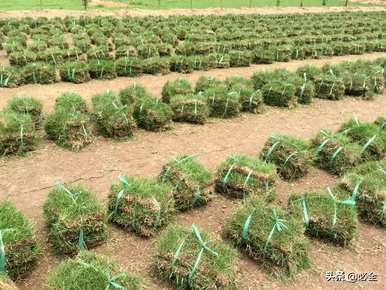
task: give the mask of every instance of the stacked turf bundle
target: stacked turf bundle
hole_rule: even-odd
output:
[[[89,115],[87,112],[87,107],[85,102],[78,94],[72,93],[65,93],[56,100],[55,110],[47,116],[44,127],[47,135],[50,140],[52,140],[59,145],[74,151],[78,151],[92,142],[93,137],[91,120]]]
[[[9,202],[5,201],[0,203],[0,274],[5,271],[8,275],[8,276],[14,280],[26,274],[35,264],[40,253],[39,248],[33,236],[33,226],[21,212],[17,210],[15,206]],[[0,285],[7,282],[0,277]]]
[[[295,194],[289,197],[289,208],[292,214],[298,218],[303,220],[307,235],[312,237],[327,240],[339,245],[344,246],[348,245],[356,235],[358,226],[357,213],[355,207],[355,199],[356,193],[354,190],[349,198],[345,192],[337,188],[333,189],[327,188],[326,190],[305,192],[307,193],[300,195]]]
[[[172,187],[175,204],[175,208],[178,210],[185,210],[204,205],[211,199],[211,193],[212,177],[209,171],[204,168],[202,164],[197,161],[194,156],[182,155],[171,160],[161,168],[163,169],[159,175],[160,181],[168,183]]]
[[[339,100],[343,98],[345,93],[345,87],[344,83],[342,79],[336,76],[329,73],[325,73],[318,77],[314,80],[315,85],[316,97],[318,98],[332,100]]]
[[[113,79],[117,77],[117,75],[114,62],[109,60],[101,60],[97,59],[99,60],[93,60],[89,61],[88,66],[89,73],[91,78],[94,79]]]
[[[241,110],[240,99],[240,95],[235,91],[230,91],[223,87],[216,87],[207,89],[204,93],[205,98],[206,97],[210,110],[210,116],[212,117],[227,118],[231,118],[239,115]]]
[[[308,142],[306,141],[289,136],[278,134],[273,134],[265,144],[261,153],[260,156],[265,161],[274,163],[277,167],[278,173],[282,178],[290,180],[296,179],[306,175],[312,163],[313,155],[309,148]]]
[[[18,290],[18,289],[11,279],[9,279],[5,273],[1,273],[0,271],[0,289],[5,290]]]
[[[142,63],[140,60],[133,57],[121,57],[123,58],[118,58],[115,62],[115,69],[118,76],[129,77],[133,77],[138,76],[142,74]]]
[[[199,290],[210,289],[237,289],[236,272],[236,261],[237,255],[236,251],[226,244],[222,242],[214,240],[207,232],[200,232],[196,225],[192,225],[192,230],[187,229],[178,225],[169,226],[160,237],[156,244],[155,252],[153,259],[156,270],[159,276],[164,280],[168,280],[174,289],[195,289]]]
[[[220,87],[224,87],[224,84],[219,80],[212,76],[201,76],[197,81],[196,83],[195,90],[196,93],[203,92],[211,88]]]
[[[243,198],[249,195],[266,193],[275,184],[277,177],[275,165],[267,163],[256,157],[249,158],[244,155],[231,155],[218,167],[215,183],[215,188],[217,192],[222,193],[228,196],[239,198]]]
[[[117,96],[116,96],[109,91],[104,94],[97,95],[92,98],[93,110],[99,128],[105,136],[109,137],[118,138],[126,138],[131,137],[136,126],[134,119],[132,115],[133,111],[133,106],[124,105]]]
[[[185,122],[201,124],[205,124],[209,115],[209,108],[206,100],[202,94],[187,94],[185,95],[176,95],[171,97],[170,101],[170,105],[173,111],[173,120],[179,122]]]
[[[150,96],[146,96],[136,101],[133,115],[136,121],[138,126],[144,129],[151,131],[158,131],[165,130],[170,128],[172,123],[173,112],[169,105],[163,102],[158,98]]]
[[[162,98],[163,102],[168,103],[170,103],[171,97],[178,95],[185,95],[193,93],[193,90],[191,85],[189,81],[185,79],[178,79],[171,81],[167,81],[163,87],[162,92]]]
[[[30,63],[23,67],[21,74],[22,76],[22,82],[27,84],[32,83],[37,84],[50,84],[55,82],[56,80],[56,74],[55,67],[52,65],[45,63]]]
[[[37,142],[37,138],[35,130],[35,126],[34,122],[29,114],[25,114],[17,113],[10,110],[0,111],[0,155],[4,155],[22,153],[29,151],[34,150],[35,146]]]
[[[55,269],[48,279],[46,287],[47,290],[67,289],[76,290],[114,289],[139,290],[141,289],[141,279],[131,273],[123,272],[117,264],[109,258],[105,256],[97,254],[91,251],[82,251],[75,257],[64,261]]]
[[[144,237],[152,237],[163,227],[168,224],[174,212],[174,204],[172,190],[168,185],[160,183],[153,179],[119,176],[119,182],[113,184],[108,199],[108,205],[109,217],[111,221],[126,229]]]
[[[294,108],[297,103],[296,86],[290,82],[286,82],[279,80],[275,80],[270,82],[269,82],[262,87],[262,93],[264,100],[265,104],[272,106],[285,107],[290,108]]]
[[[362,147],[357,143],[351,141],[348,137],[343,134],[339,133],[334,134],[328,131],[321,130],[317,136],[312,141],[311,147],[315,150],[316,154],[315,163],[321,168],[327,170],[332,173],[340,175],[349,169],[353,168],[361,161]]]
[[[13,67],[8,66],[0,65],[0,87],[13,88],[18,86],[21,82],[21,78],[19,70]]]
[[[50,192],[43,208],[46,222],[49,232],[49,241],[55,251],[61,254],[66,254],[73,255],[82,249],[94,247],[103,243],[107,237],[107,227],[105,221],[105,212],[102,206],[97,200],[95,194],[87,190],[82,186],[78,185],[74,186],[66,186],[63,184],[57,184]]]
[[[87,64],[86,63],[78,62],[66,62],[59,67],[59,71],[60,75],[62,81],[68,82],[79,83],[83,83],[88,81],[91,80]]]
[[[356,198],[356,207],[360,218],[364,221],[371,224],[378,224],[384,227],[386,226],[386,161],[371,161],[362,164],[346,174],[344,176],[339,184],[340,187],[348,193],[355,191],[355,187],[358,187]]]
[[[139,99],[149,96],[148,92],[146,91],[144,87],[136,83],[133,84],[120,90],[118,96],[119,94],[120,101],[125,105],[131,105],[133,104]]]
[[[30,115],[30,116],[36,127],[38,127],[40,124],[42,120],[42,107],[43,107],[42,103],[38,100],[34,98],[25,96],[13,96],[8,102],[8,109],[17,113]]]
[[[251,197],[243,202],[226,221],[224,231],[226,237],[237,247],[243,250],[250,257],[277,276],[292,276],[304,269],[309,267],[310,262],[308,256],[308,243],[304,236],[304,229],[300,221],[291,217],[288,213],[276,206],[268,204],[257,197]]]

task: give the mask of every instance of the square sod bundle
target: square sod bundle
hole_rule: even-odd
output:
[[[35,125],[30,115],[26,114],[17,113],[10,110],[0,111],[0,156],[4,155],[22,153],[34,150],[37,142],[37,136],[35,130]]]
[[[189,81],[185,79],[177,79],[175,80],[166,82],[162,89],[162,101],[166,103],[170,103],[171,97],[178,95],[183,95],[192,94],[193,90],[191,85]]]
[[[66,62],[59,67],[59,71],[60,75],[62,81],[76,83],[83,83],[88,81],[91,80],[90,74],[89,73],[88,66],[86,63],[78,62]]]
[[[11,88],[17,87],[21,82],[21,78],[19,69],[12,67],[8,66],[0,65],[0,87]]]
[[[81,251],[76,257],[68,259],[59,264],[49,276],[45,289],[50,290],[66,289],[77,290],[115,289],[136,290],[143,289],[141,285],[141,279],[132,273],[124,272],[121,269],[116,263],[106,256],[98,254],[92,251]]]
[[[164,75],[169,73],[170,71],[170,64],[168,59],[164,57],[160,58],[161,57],[153,57],[143,60],[142,65],[142,70],[144,73],[151,74],[155,75],[160,74]]]
[[[294,194],[289,197],[288,205],[291,213],[296,217],[303,220],[306,232],[310,237],[317,238],[330,241],[341,246],[347,246],[354,238],[357,234],[358,230],[358,225],[357,212],[355,206],[355,201],[356,191],[352,192],[351,196],[347,196],[346,192],[343,191],[338,188],[333,189],[327,188],[326,190],[312,191],[307,192],[302,195]]]
[[[228,196],[239,198],[243,198],[249,195],[267,193],[275,183],[277,178],[276,167],[275,165],[267,163],[261,160],[257,157],[249,158],[244,155],[230,155],[220,166],[217,171],[215,182],[215,188],[217,192],[222,193]]]
[[[35,125],[35,128],[39,126],[42,120],[42,109],[43,105],[42,104],[39,100],[32,97],[24,96],[13,96],[8,102],[8,109],[17,113],[30,115],[31,118]]]
[[[130,57],[121,57],[123,58],[118,58],[115,62],[115,69],[118,76],[127,77],[133,77],[138,76],[142,74],[142,61],[136,58]]]
[[[354,191],[357,186],[356,205],[359,217],[364,221],[371,224],[377,224],[384,227],[386,226],[386,161],[370,161],[357,166],[356,168],[344,175],[339,184],[340,188],[348,192],[348,194]]]
[[[273,134],[265,144],[259,157],[266,161],[274,163],[277,167],[279,175],[283,178],[289,180],[300,178],[306,175],[313,161],[313,154],[310,150],[310,146],[309,142],[286,135],[277,134]]]
[[[129,177],[119,176],[119,182],[113,184],[108,199],[108,208],[110,221],[118,225],[143,237],[152,237],[163,227],[169,223],[174,213],[174,203],[172,189],[166,184],[161,183],[156,180],[137,177]]]
[[[209,108],[207,102],[205,98],[202,94],[188,94],[184,95],[176,95],[171,97],[170,101],[170,105],[172,109],[174,114],[173,116],[173,120],[179,122],[187,122],[191,123],[202,124],[206,123],[207,119],[209,115]]]
[[[88,66],[89,73],[91,78],[94,79],[113,79],[117,77],[117,74],[115,68],[115,64],[113,61],[107,60],[102,60],[96,59],[98,60],[93,60],[89,61]]]
[[[37,62],[38,63],[30,63],[23,67],[22,72],[21,70],[22,81],[23,83],[28,84],[32,83],[33,84],[50,84],[56,82],[56,73],[55,68],[53,65],[45,63],[41,63]]]
[[[0,289],[5,290],[16,290],[20,289],[16,287],[16,286],[10,278],[8,278],[6,274],[0,272]]]
[[[343,124],[340,130],[343,134],[347,135],[349,139],[353,142],[359,143],[362,147],[361,151],[363,160],[379,160],[383,159],[386,155],[386,132],[378,126],[374,124],[366,123],[362,123],[358,121],[356,117]]]
[[[67,186],[63,184],[57,184],[49,193],[43,207],[45,219],[48,229],[48,238],[49,242],[56,252],[63,254],[73,255],[82,249],[95,247],[101,244],[106,240],[107,236],[106,216],[105,211],[102,206],[97,200],[95,194],[89,191],[80,185],[71,186]]]
[[[197,81],[195,87],[195,92],[197,93],[204,92],[210,88],[223,87],[225,86],[225,84],[216,78],[212,76],[201,76]]]
[[[298,101],[296,93],[296,86],[292,83],[280,80],[273,80],[264,85],[261,89],[265,104],[272,106],[292,108],[296,107]]]
[[[209,106],[210,110],[210,117],[226,118],[230,118],[235,117],[239,115],[241,110],[240,95],[235,91],[230,91],[223,87],[216,87],[207,89],[204,93],[204,95],[207,99],[207,102]]]
[[[161,182],[165,182],[171,185],[175,203],[175,208],[178,210],[185,210],[204,205],[211,200],[211,186],[213,182],[211,173],[205,169],[203,165],[195,159],[195,157],[191,155],[182,155],[172,159],[162,167],[162,171],[159,175],[159,179]]]
[[[115,96],[110,90],[104,94],[97,95],[92,98],[93,110],[98,126],[101,131],[104,135],[108,137],[119,138],[127,138],[133,136],[133,130],[136,128],[136,124],[132,115],[133,113],[133,106],[124,105],[117,96]]]
[[[206,289],[221,290],[233,290],[238,289],[237,280],[237,252],[227,244],[223,242],[215,240],[206,232],[201,232],[196,225],[192,225],[192,230],[190,230],[178,225],[171,225],[165,230],[156,243],[153,258],[155,269],[160,278],[167,281],[172,285],[173,289],[193,289],[202,290]]]
[[[231,216],[226,219],[224,230],[224,234],[234,245],[242,250],[264,268],[276,276],[293,276],[300,271],[309,267],[310,261],[308,256],[309,246],[304,234],[304,229],[301,222],[291,216],[285,211],[277,206],[272,205],[267,203],[258,197],[254,196],[242,202],[242,204],[235,209]]]
[[[40,250],[34,237],[34,229],[32,225],[24,215],[11,203],[7,201],[0,202],[0,276],[2,272],[6,272],[10,278],[14,280],[27,274],[35,264],[40,254]],[[0,285],[2,283],[0,277]]]
[[[316,95],[314,95],[318,98],[332,100],[339,100],[343,98],[345,93],[345,87],[344,83],[342,79],[336,76],[329,73],[325,73],[318,77],[314,80],[315,86]]]
[[[332,173],[340,175],[357,165],[361,162],[362,148],[359,144],[351,141],[348,137],[341,133],[334,134],[328,131],[321,130],[317,136],[312,141],[311,147],[315,150],[316,154],[315,163],[321,168],[327,170]]]
[[[146,96],[137,100],[135,103],[134,111],[133,115],[136,121],[138,126],[146,130],[153,131],[160,131],[169,129],[171,127],[172,123],[173,112],[171,108],[168,104],[164,103],[158,98],[150,96]]]
[[[120,90],[118,96],[119,94],[120,101],[125,105],[132,105],[139,99],[149,96],[149,94],[143,86],[136,83],[133,84]]]

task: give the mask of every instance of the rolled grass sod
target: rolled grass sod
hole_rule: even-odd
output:
[[[252,196],[241,203],[227,219],[225,223],[224,234],[236,247],[240,249],[253,259],[260,265],[276,277],[292,277],[303,269],[309,268],[310,264],[310,260],[308,256],[309,244],[304,235],[304,228],[301,222],[279,207],[267,203],[258,197]]]
[[[225,243],[214,239],[205,231],[200,231],[196,225],[192,225],[192,231],[179,225],[171,225],[165,230],[156,243],[153,258],[153,262],[155,270],[160,278],[167,281],[172,285],[173,289],[203,289],[233,290],[238,289],[236,261],[238,255],[235,250]]]
[[[114,62],[109,60],[101,60],[98,59],[94,60],[90,60],[88,64],[88,68],[90,76],[93,79],[114,79],[118,76],[117,75]]]
[[[244,198],[249,195],[260,194],[268,192],[275,183],[278,177],[276,171],[276,166],[265,162],[256,157],[249,158],[244,155],[231,155],[221,164],[217,171],[215,182],[215,187],[216,191],[230,197],[240,198]]]
[[[117,59],[115,62],[115,69],[118,76],[127,77],[133,77],[138,76],[142,74],[142,61],[139,59],[134,58],[130,57],[124,57]]]
[[[223,87],[226,85],[218,79],[212,76],[201,76],[197,81],[195,87],[195,91],[196,93],[203,92],[211,88],[219,87]]]
[[[59,71],[60,75],[62,81],[76,83],[78,84],[90,81],[91,79],[89,72],[88,66],[86,63],[78,62],[66,62],[59,67]]]
[[[318,98],[332,100],[340,100],[344,97],[345,93],[345,86],[343,80],[340,78],[328,73],[326,73],[314,79],[316,95],[314,95]]]
[[[296,93],[297,90],[295,85],[290,82],[286,82],[281,80],[275,80],[269,82],[262,87],[262,94],[264,99],[264,103],[268,105],[273,106],[292,108],[296,107],[298,100]]]
[[[314,156],[313,152],[310,149],[310,145],[308,141],[295,138],[294,137],[280,134],[273,134],[266,142],[260,155],[260,158],[265,161],[274,163],[277,167],[278,172],[281,177],[288,180],[292,180],[300,178],[304,176],[308,173],[309,169],[312,164]]]
[[[120,101],[125,105],[131,105],[133,104],[139,99],[149,96],[149,94],[144,87],[136,83],[133,84],[120,90],[119,93]]]
[[[40,124],[42,120],[42,106],[43,108],[42,102],[35,98],[26,96],[13,96],[8,102],[8,109],[20,114],[25,114],[30,115],[36,127],[38,127]]]
[[[47,282],[46,287],[47,290],[67,289],[76,290],[116,289],[138,290],[143,289],[141,285],[141,279],[137,276],[128,272],[123,272],[121,268],[113,261],[109,257],[90,251],[81,251],[76,257],[68,259],[59,264],[50,275]]]
[[[62,109],[73,112],[87,113],[88,111],[87,103],[86,102],[79,94],[71,92],[70,92],[60,95],[57,99],[56,98],[54,110]]]
[[[55,68],[53,65],[46,63],[42,63],[39,62],[35,63],[30,63],[23,67],[21,71],[22,81],[23,83],[27,84],[31,83],[36,84],[50,84],[56,82],[56,75]]]
[[[58,254],[71,255],[75,255],[78,251],[95,247],[105,242],[107,238],[106,213],[102,206],[98,201],[95,194],[89,191],[80,185],[68,186],[58,183],[49,193],[47,198],[43,206],[45,221],[49,231],[48,236],[49,243]]]
[[[159,181],[168,183],[171,186],[175,202],[175,208],[178,210],[185,210],[205,205],[210,201],[212,192],[211,191],[211,186],[213,183],[212,174],[207,170],[204,167],[193,155],[181,155],[172,159],[162,167],[161,173],[159,175]]]
[[[205,91],[204,95],[207,99],[208,104],[210,109],[210,117],[226,118],[230,118],[239,116],[241,110],[240,95],[235,91],[229,91],[224,87],[213,87],[215,88],[210,88]]]
[[[357,234],[358,230],[358,225],[357,212],[355,206],[355,199],[356,193],[354,192],[348,197],[346,193],[338,188],[332,189],[328,188],[325,190],[307,192],[302,195],[294,194],[289,197],[289,211],[296,217],[303,220],[307,235],[311,237],[329,241],[340,246],[348,246]]]
[[[0,273],[0,289],[5,290],[17,290],[19,289],[8,276],[4,273]]]
[[[18,87],[21,83],[21,78],[19,69],[10,66],[0,65],[0,87],[11,88]]]
[[[11,203],[7,201],[0,202],[0,275],[3,275],[3,271],[13,280],[21,278],[30,272],[40,256],[40,249],[36,242],[34,235],[34,227],[26,217]],[[6,278],[0,276],[0,286],[2,283],[6,284]]]
[[[163,87],[162,92],[162,98],[163,102],[167,103],[171,103],[170,102],[171,97],[178,95],[183,95],[192,94],[193,90],[192,86],[188,80],[180,78],[172,81],[167,81]]]
[[[200,124],[205,124],[209,115],[209,107],[206,100],[202,94],[187,94],[183,95],[176,95],[170,98],[170,105],[172,109],[174,114],[173,116],[173,120],[179,122],[186,122]]]
[[[129,177],[119,176],[119,182],[113,183],[108,199],[108,209],[110,221],[118,225],[143,237],[151,237],[160,231],[163,227],[169,223],[172,218],[174,211],[174,201],[171,187],[152,178]]]

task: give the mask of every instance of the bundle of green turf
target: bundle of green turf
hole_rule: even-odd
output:
[[[298,102],[302,104],[311,104],[313,99],[315,96],[315,86],[313,82],[305,80],[303,83],[298,86],[297,85],[297,89],[296,94],[298,98]]]
[[[62,81],[66,82],[79,83],[83,83],[89,81],[91,78],[89,72],[88,66],[86,63],[78,62],[66,62],[59,67],[59,71],[60,75]]]
[[[155,268],[160,278],[169,281],[174,289],[195,289],[199,290],[208,289],[219,290],[232,289],[237,289],[237,274],[236,264],[237,254],[235,250],[223,242],[215,240],[206,232],[200,232],[196,225],[192,225],[192,230],[190,230],[178,225],[172,225],[167,228],[157,241],[153,259]]]
[[[315,163],[321,168],[327,170],[332,173],[340,175],[352,168],[358,165],[361,160],[362,148],[358,143],[353,142],[345,135],[340,133],[334,134],[328,131],[321,130],[317,136],[312,141],[311,147],[315,150],[316,154]]]
[[[185,210],[196,207],[202,206],[209,202],[211,198],[211,194],[212,176],[210,172],[204,168],[204,166],[191,155],[181,155],[175,158],[174,158],[164,165],[159,176],[160,181],[170,184],[173,189],[173,194],[175,202],[175,208],[178,210]]]
[[[386,114],[385,116],[381,116],[376,119],[375,123],[380,129],[385,130],[386,130]]]
[[[7,201],[4,201],[0,203],[0,274],[5,271],[13,281],[14,280],[26,274],[30,271],[35,264],[40,254],[40,250],[33,235],[34,228],[24,215],[11,203]],[[0,277],[0,287],[2,282]]]
[[[345,87],[344,83],[342,79],[331,74],[323,74],[322,76],[318,77],[314,80],[315,86],[316,96],[317,98],[333,100],[339,100],[343,98],[345,93]]]
[[[295,138],[291,136],[277,134],[273,134],[265,144],[261,153],[260,156],[263,160],[276,164],[280,176],[285,179],[290,180],[300,178],[306,175],[313,161],[313,154],[310,150],[310,145],[307,141]]]
[[[92,99],[93,109],[94,114],[99,128],[104,135],[108,137],[119,138],[126,138],[131,137],[136,126],[133,116],[133,106],[123,104],[118,97],[114,95],[111,91],[107,91],[106,93],[94,96]]]
[[[210,109],[210,117],[229,118],[235,117],[240,114],[241,108],[240,99],[240,95],[235,91],[230,91],[223,87],[215,87],[207,89],[203,94],[206,98]]]
[[[301,67],[300,67],[296,70],[296,74],[300,77],[304,79],[305,81],[309,81],[309,80],[313,81],[315,80],[323,74],[323,73],[322,69],[314,65],[313,65],[308,64]]]
[[[257,194],[267,193],[275,183],[277,178],[276,167],[275,165],[267,163],[261,160],[257,157],[249,158],[244,155],[231,155],[221,164],[217,171],[215,182],[215,188],[217,192],[222,193],[228,196],[239,198],[244,198],[248,195]]]
[[[297,104],[296,86],[292,83],[279,80],[276,80],[269,82],[262,87],[262,93],[264,100],[265,104],[272,106],[285,107],[290,108],[294,108]]]
[[[37,136],[35,130],[35,124],[30,115],[18,113],[10,110],[0,111],[0,155],[4,155],[22,153],[34,150],[37,142]]]
[[[188,80],[180,78],[172,81],[167,81],[163,87],[162,92],[162,98],[163,102],[167,103],[171,103],[170,102],[171,97],[178,95],[185,95],[192,94],[193,92],[192,86]]]
[[[17,287],[10,278],[8,278],[6,274],[0,272],[0,289],[5,290],[16,290],[20,289],[18,288]]]
[[[82,251],[75,257],[64,261],[55,268],[53,272],[49,277],[47,282],[46,289],[49,290],[65,289],[78,290],[113,289],[141,290],[141,279],[132,273],[123,272],[117,264],[109,258],[91,251]]]
[[[142,85],[140,85],[136,83],[133,84],[120,90],[119,93],[120,101],[125,105],[130,105],[134,104],[138,99],[140,99],[150,95],[149,94]]]
[[[211,88],[222,87],[224,87],[224,85],[221,81],[216,78],[212,76],[201,76],[197,81],[196,83],[195,90],[196,93],[203,92]]]
[[[281,46],[276,46],[274,50],[274,60],[280,62],[287,62],[291,60],[291,58],[293,51],[293,47],[288,45],[283,45]]]
[[[173,116],[173,120],[179,122],[187,122],[191,123],[202,124],[206,123],[207,119],[209,115],[209,108],[207,102],[205,98],[202,94],[188,94],[184,95],[176,95],[171,97],[170,104],[174,114]]]
[[[40,124],[42,120],[42,108],[43,106],[41,102],[37,99],[32,97],[24,96],[13,96],[8,102],[8,109],[17,113],[30,115],[30,116],[36,127],[38,127]]]
[[[0,65],[0,87],[13,88],[18,86],[21,82],[21,78],[19,70],[13,67],[2,65]]]
[[[200,57],[173,55],[170,59],[170,69],[172,72],[189,73],[194,71],[194,69],[200,70],[204,69],[202,61],[200,64],[199,60],[201,60]]]
[[[267,203],[258,197],[252,196],[241,204],[226,221],[224,231],[225,235],[235,246],[239,248],[258,263],[273,274],[277,276],[292,276],[304,269],[310,267],[310,261],[308,256],[309,246],[304,234],[304,229],[301,222],[291,216],[285,211],[278,207]]]
[[[36,63],[30,63],[23,67],[22,72],[21,70],[22,81],[23,83],[28,84],[32,83],[35,84],[50,84],[55,82],[56,80],[56,74],[55,67],[52,65],[45,63],[38,62]]]
[[[142,65],[142,71],[145,73],[157,75],[155,74],[168,74],[170,71],[170,64],[168,59],[163,57],[164,58],[156,57],[152,57],[147,59],[143,60]]]
[[[133,177],[129,177],[119,176],[119,182],[113,184],[108,199],[108,208],[110,221],[118,225],[143,237],[152,237],[163,227],[169,223],[174,213],[174,202],[171,188],[166,184],[161,183],[153,179]]]
[[[324,191],[311,191],[301,195],[292,195],[289,199],[289,209],[294,216],[300,219],[302,218],[308,235],[312,237],[327,240],[339,245],[344,246],[348,245],[356,235],[358,226],[357,213],[355,207],[356,192],[354,191],[350,197],[342,190],[328,188]]]
[[[243,51],[239,50],[233,50],[229,52],[230,62],[230,66],[233,67],[243,67],[250,66],[252,62],[253,58],[252,53],[246,50]]]
[[[88,111],[87,105],[85,101],[79,94],[73,92],[69,92],[61,95],[56,99],[55,104],[55,110],[56,110],[62,109],[67,111],[76,112],[87,113]]]
[[[253,63],[258,64],[271,64],[274,62],[275,58],[275,54],[273,50],[272,49],[258,48],[253,53]]]
[[[98,60],[93,60],[89,61],[88,66],[89,73],[91,78],[94,79],[113,79],[117,77],[117,74],[115,68],[115,63],[112,61],[108,60],[104,60],[96,59]]]
[[[124,57],[117,59],[115,62],[115,66],[116,72],[118,76],[129,77],[133,77],[138,76],[142,74],[142,64],[141,60],[135,58],[129,57]]]
[[[350,120],[342,125],[340,131],[348,136],[352,142],[357,142],[362,146],[361,151],[363,160],[379,160],[383,159],[386,155],[386,132],[376,125],[368,123],[361,123],[355,117]]]
[[[107,237],[106,215],[102,206],[98,201],[94,193],[90,192],[80,185],[68,186],[58,183],[49,193],[43,207],[44,211],[45,220],[49,231],[48,235],[49,241],[55,251],[61,254],[65,254],[74,255],[80,250],[87,248],[92,248],[104,243]]]
[[[171,108],[168,104],[164,103],[158,98],[150,96],[146,96],[137,100],[135,103],[134,111],[133,115],[136,121],[138,126],[144,129],[151,131],[157,131],[166,130],[171,127],[172,123],[173,112]]]

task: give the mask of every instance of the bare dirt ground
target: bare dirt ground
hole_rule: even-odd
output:
[[[297,13],[319,13],[332,12],[355,11],[386,11],[386,7],[368,7],[363,6],[359,7],[281,7],[259,8],[219,8],[197,9],[179,9],[157,10],[148,10],[132,8],[109,11],[97,9],[88,10],[88,11],[73,10],[51,9],[22,10],[12,11],[0,11],[0,18],[11,17],[41,17],[56,17],[75,16],[75,17],[87,15],[92,16],[110,15],[117,16],[159,16],[182,15],[206,15],[213,14],[217,15],[236,14],[274,14]]]

